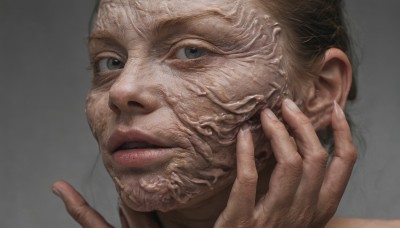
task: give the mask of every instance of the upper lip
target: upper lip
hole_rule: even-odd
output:
[[[118,129],[112,134],[108,141],[107,146],[108,151],[113,153],[121,149],[125,146],[131,146],[135,147],[136,146],[142,148],[164,148],[168,147],[153,135],[146,132],[135,129],[124,130],[122,129]]]

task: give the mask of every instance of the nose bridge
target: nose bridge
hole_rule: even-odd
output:
[[[130,58],[126,63],[124,68],[113,85],[111,89],[112,90],[126,90],[126,92],[134,93],[138,90],[141,90],[143,87],[139,84],[143,84],[144,76],[144,75],[148,75],[150,74],[149,70],[145,67],[145,62],[144,64],[139,58],[135,59]]]
[[[155,82],[149,79],[152,73],[150,67],[140,58],[133,59],[128,60],[123,70],[111,87],[109,93],[109,105],[112,110],[119,113],[127,112],[132,113],[141,113],[143,114],[152,112],[158,107],[158,99],[155,99],[156,93],[152,92]]]

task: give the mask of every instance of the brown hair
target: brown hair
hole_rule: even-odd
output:
[[[289,57],[285,59],[285,64],[289,74],[295,75],[291,80],[304,80],[304,77],[298,77],[299,75],[304,76],[308,76],[312,79],[316,78],[314,66],[323,58],[326,51],[330,48],[337,48],[345,52],[353,66],[353,81],[347,99],[349,101],[355,100],[357,96],[356,71],[356,60],[354,55],[350,37],[344,14],[344,0],[256,0],[261,2],[266,9],[282,27],[282,35],[284,42],[284,51]],[[329,152],[332,153],[334,146],[333,132],[331,126],[317,133],[322,143],[326,146]],[[360,146],[364,145],[362,136],[354,128],[354,124],[346,111],[346,117],[354,134],[356,134],[356,139],[360,144]],[[299,85],[303,83],[293,83]],[[295,88],[299,90],[304,88]]]
[[[266,7],[268,11],[279,23],[283,29],[282,33],[284,41],[284,48],[291,58],[286,59],[288,69],[290,73],[297,75],[312,75],[315,63],[322,58],[328,49],[334,47],[340,49],[346,53],[349,58],[352,65],[355,65],[351,43],[347,27],[344,17],[344,2],[340,0],[258,0]],[[355,80],[354,79],[348,98],[350,101],[355,99],[357,94],[357,89]],[[354,76],[356,72],[354,66],[353,71]]]

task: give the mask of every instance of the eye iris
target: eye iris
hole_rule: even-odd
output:
[[[188,59],[195,59],[200,57],[203,56],[205,51],[198,48],[192,47],[188,48],[185,48],[185,54]]]
[[[109,70],[114,70],[123,68],[123,66],[122,62],[117,59],[109,59],[107,62],[107,66]]]

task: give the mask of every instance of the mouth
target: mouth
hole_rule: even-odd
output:
[[[172,158],[173,154],[173,149],[166,143],[161,139],[152,134],[145,132],[137,130],[116,130],[111,136],[108,142],[107,147],[109,151],[116,166],[132,168],[142,168],[147,166],[159,164],[167,161]]]
[[[130,142],[124,143],[120,146],[114,151],[111,153],[115,153],[119,151],[133,150],[144,149],[158,149],[165,148],[167,147],[162,147],[157,145],[151,144],[147,142],[143,141],[139,141],[135,142]]]
[[[120,128],[113,132],[109,139],[107,143],[107,149],[110,153],[114,153],[118,151],[125,150],[138,149],[142,149],[169,148],[168,144],[162,138],[154,134],[147,132],[142,131],[138,129],[124,129]]]

